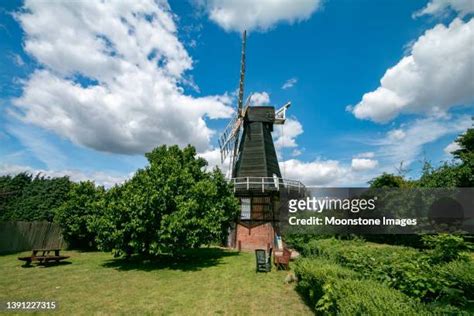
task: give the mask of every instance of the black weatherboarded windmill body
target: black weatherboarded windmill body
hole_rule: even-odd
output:
[[[230,246],[246,249],[263,248],[274,245],[275,235],[279,233],[280,210],[288,194],[304,191],[304,187],[300,182],[283,179],[281,173],[272,136],[273,129],[275,124],[284,124],[286,117],[286,111],[290,106],[289,102],[278,110],[271,106],[250,106],[251,95],[243,107],[245,67],[246,31],[243,34],[241,67],[237,113],[227,126],[219,140],[222,161],[223,163],[230,157],[231,181],[234,185],[235,196],[240,199],[241,211],[240,218],[230,233],[229,238]]]

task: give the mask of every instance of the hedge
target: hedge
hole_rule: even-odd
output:
[[[330,279],[336,279],[341,278],[350,279],[354,279],[358,276],[355,272],[349,269],[345,268],[326,260],[317,259],[301,258],[296,262],[294,270],[298,281],[296,289],[306,300],[309,305],[313,308],[315,308],[318,301],[323,295],[323,285]]]
[[[434,265],[425,253],[414,249],[406,247],[371,244],[359,240],[349,241],[342,241],[333,239],[309,241],[306,245],[303,252],[306,256],[316,256],[338,263],[347,268],[353,269],[363,277],[384,283],[390,287],[398,290],[413,298],[427,302],[440,301],[446,303],[458,305],[464,305],[472,295],[472,274],[472,262],[463,263],[455,261],[451,264],[441,265]]]
[[[297,291],[305,298],[308,305],[318,314],[349,315],[393,315],[436,314],[431,312],[429,307],[414,300],[402,293],[385,285],[372,280],[364,279],[362,275],[328,260],[315,258],[302,258],[297,261],[295,265],[295,273],[298,279]]]

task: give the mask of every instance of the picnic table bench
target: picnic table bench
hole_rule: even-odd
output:
[[[32,251],[32,255],[28,256],[20,257],[18,257],[19,260],[24,261],[25,261],[27,265],[31,264],[32,261],[39,261],[40,264],[50,262],[48,261],[53,261],[58,262],[65,259],[69,258],[69,256],[61,255],[60,256],[60,251],[61,249],[56,248],[54,249],[33,249]]]

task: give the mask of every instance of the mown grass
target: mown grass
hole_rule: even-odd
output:
[[[55,300],[59,307],[55,314],[82,314],[185,315],[308,315],[312,313],[294,290],[294,285],[284,283],[287,272],[273,270],[269,273],[256,273],[254,253],[242,253],[216,248],[202,248],[190,253],[179,261],[163,258],[151,260],[135,259],[129,260],[113,259],[109,253],[65,251],[70,257],[69,263],[44,267],[34,265],[30,268],[25,268],[17,258],[18,254],[0,256],[0,301],[22,301]]]

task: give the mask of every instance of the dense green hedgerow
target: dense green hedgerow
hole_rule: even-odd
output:
[[[424,305],[411,299],[404,294],[396,290],[374,281],[365,279],[360,280],[348,279],[335,279],[324,284],[323,288],[324,294],[316,305],[316,311],[323,314],[338,315],[410,315],[429,314]]]
[[[343,241],[332,239],[310,241],[304,248],[304,255],[309,256],[318,256],[342,265],[357,272],[363,277],[381,282],[414,298],[426,302],[438,301],[458,305],[464,305],[470,297],[468,293],[472,293],[472,282],[465,274],[469,273],[468,267],[472,265],[471,261],[464,265],[454,263],[443,269],[458,269],[457,273],[441,273],[443,265],[435,265],[426,253],[411,248],[403,247],[371,244],[361,241]],[[459,280],[455,279],[454,275],[459,276]]]
[[[303,296],[307,303],[317,314],[330,315],[453,315],[462,315],[462,311],[450,305],[432,304],[423,304],[399,291],[379,282],[365,278],[361,275],[330,260],[312,257],[314,258],[302,258],[297,261],[294,268],[298,280],[297,291]]]
[[[438,273],[444,278],[449,281],[450,285],[449,289],[455,289],[463,293],[455,292],[453,293],[457,298],[461,300],[461,303],[466,303],[461,299],[465,298],[467,300],[474,300],[474,263],[471,261],[455,261],[439,266]]]
[[[299,282],[296,289],[306,300],[311,307],[315,308],[317,302],[323,295],[323,285],[330,279],[336,279],[340,278],[347,279],[351,279],[356,278],[357,274],[353,271],[336,264],[327,260],[308,258],[302,258],[297,261],[294,269]]]
[[[302,258],[297,261],[295,267],[295,273],[298,279],[297,291],[304,297],[307,302],[318,314],[351,315],[396,315],[433,314],[426,305],[419,303],[400,292],[385,285],[372,280],[362,279],[361,275],[332,261],[316,258]]]

